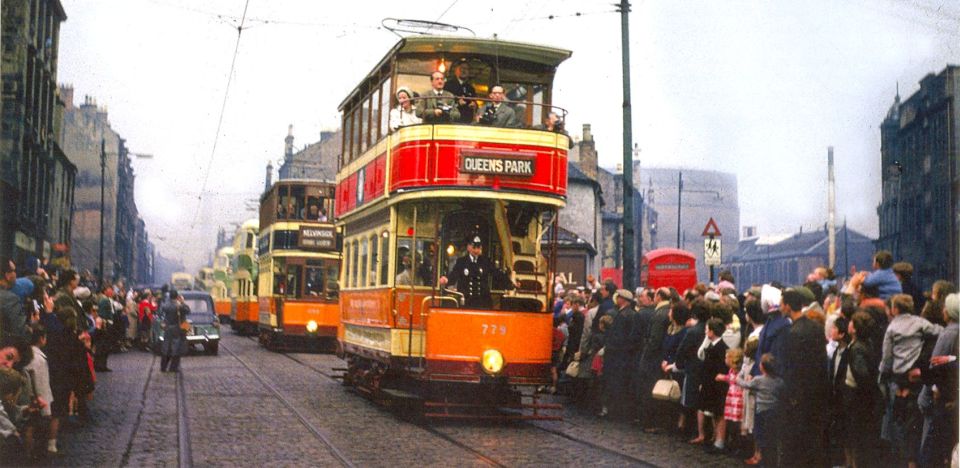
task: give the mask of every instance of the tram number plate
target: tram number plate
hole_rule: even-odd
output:
[[[507,333],[507,328],[505,325],[487,324],[482,324],[482,335],[501,335],[505,336]]]

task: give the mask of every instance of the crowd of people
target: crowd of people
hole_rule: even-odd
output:
[[[955,284],[938,280],[929,292],[921,292],[912,281],[913,266],[905,262],[895,263],[890,253],[882,250],[874,256],[873,271],[855,273],[842,282],[825,266],[811,271],[804,284],[790,287],[774,282],[738,290],[732,275],[724,270],[717,285],[698,284],[685,292],[668,287],[624,291],[608,280],[602,284],[588,276],[587,285],[571,292],[556,284],[553,385],[539,391],[565,394],[574,404],[603,418],[627,418],[650,434],[674,434],[711,452],[740,455],[748,465],[779,466],[949,466],[957,448],[958,326],[960,302]]]
[[[16,264],[8,259],[0,259],[0,412],[0,464],[26,464],[59,454],[57,442],[61,428],[77,427],[88,423],[91,418],[88,403],[94,396],[98,373],[109,372],[108,359],[111,353],[124,352],[135,346],[145,346],[149,338],[150,323],[157,308],[157,300],[149,289],[139,292],[125,286],[123,282],[106,282],[98,289],[88,272],[82,275],[70,269],[60,271],[38,267],[19,277]]]

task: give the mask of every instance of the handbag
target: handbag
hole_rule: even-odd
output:
[[[653,399],[676,402],[679,401],[681,396],[681,391],[679,383],[677,381],[670,379],[659,379],[656,383],[652,391],[652,395]]]
[[[580,371],[580,361],[571,361],[565,371],[566,375],[570,377],[574,377],[574,378],[578,376]]]
[[[595,374],[600,375],[602,374],[603,364],[603,356],[599,354],[594,356],[593,361],[592,359],[591,369]]]

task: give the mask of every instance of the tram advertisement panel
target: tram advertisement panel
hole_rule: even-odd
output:
[[[332,250],[336,248],[336,232],[334,226],[309,226],[301,225],[299,232],[299,247],[303,249],[314,250]]]

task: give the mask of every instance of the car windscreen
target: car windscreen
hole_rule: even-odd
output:
[[[206,298],[184,298],[184,302],[189,308],[190,312],[188,316],[188,319],[195,323],[212,323],[215,317],[211,302]]]

